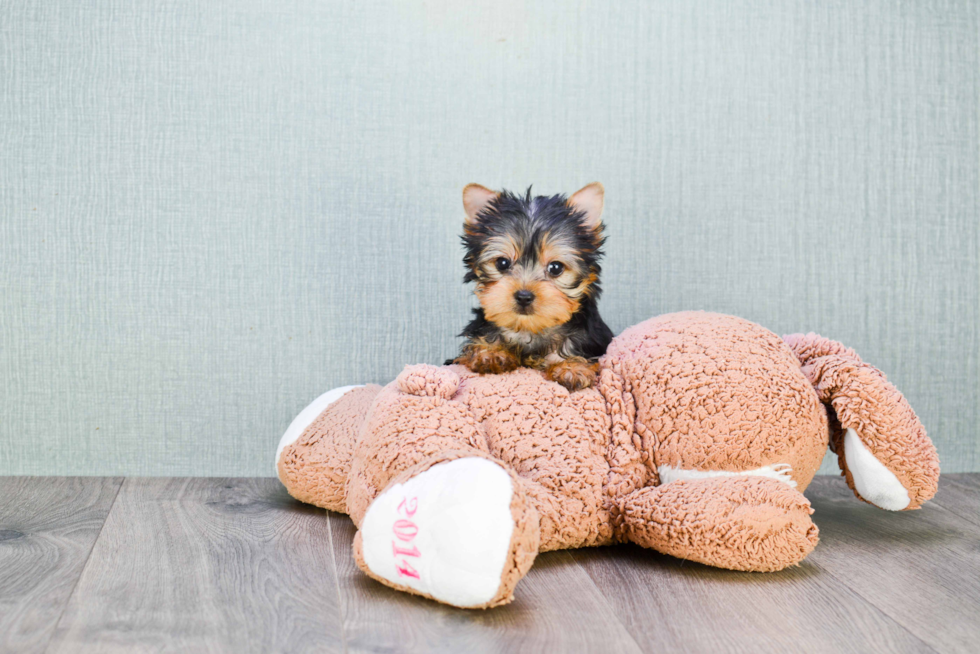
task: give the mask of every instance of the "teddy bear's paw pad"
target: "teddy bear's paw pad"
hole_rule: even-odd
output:
[[[701,479],[715,477],[738,477],[743,476],[772,478],[782,482],[793,488],[797,488],[797,483],[792,476],[792,467],[787,463],[777,463],[754,469],[738,471],[688,469],[666,465],[658,465],[658,474],[661,486],[674,481],[690,479]]]
[[[511,503],[514,491],[510,475],[498,465],[486,459],[473,457],[458,459],[436,465],[401,484],[391,486],[373,501],[365,516],[360,529],[364,562],[372,573],[396,585],[404,586],[443,602],[461,607],[474,607],[488,604],[499,592],[514,530]]]
[[[844,448],[846,464],[854,483],[854,488],[862,498],[880,508],[893,511],[899,511],[907,508],[910,502],[910,497],[907,490],[894,474],[867,449],[854,429],[848,428],[844,437]]]
[[[290,424],[280,441],[277,449],[275,463],[277,476],[280,459],[285,448],[294,443],[319,416],[332,404],[338,400],[349,391],[364,385],[350,385],[333,389],[321,395],[301,411]]]

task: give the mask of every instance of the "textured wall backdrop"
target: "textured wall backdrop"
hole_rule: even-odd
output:
[[[783,333],[813,329],[854,347],[902,387],[936,441],[946,471],[980,471],[980,175],[980,11],[976,2],[794,2],[451,2],[234,0],[208,1],[0,2],[0,474],[270,475],[276,442],[289,420],[319,392],[344,383],[391,380],[406,362],[438,362],[454,351],[472,299],[461,283],[460,188],[466,183],[569,192],[597,178],[607,186],[608,260],[602,311],[616,331],[652,315],[687,308],[736,313]]]

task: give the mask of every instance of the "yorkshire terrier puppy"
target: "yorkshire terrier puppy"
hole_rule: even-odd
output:
[[[601,218],[604,190],[601,184],[593,182],[568,198],[562,195],[530,197],[530,188],[523,198],[507,191],[497,192],[472,183],[462,191],[466,217],[462,239],[466,250],[464,261],[467,271],[463,282],[476,282],[475,292],[480,304],[475,316],[460,335],[467,339],[458,358],[451,360],[479,373],[503,373],[522,366],[543,370],[548,378],[573,391],[593,385],[598,369],[597,358],[604,354],[613,334],[600,316],[596,305],[600,294],[599,275],[604,238]]]

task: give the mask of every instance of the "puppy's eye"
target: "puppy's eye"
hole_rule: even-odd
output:
[[[547,270],[548,274],[554,277],[558,277],[564,272],[565,268],[564,264],[560,262],[555,261],[548,264]]]
[[[511,266],[511,261],[505,257],[501,257],[495,260],[495,265],[498,271],[503,272],[507,271]]]

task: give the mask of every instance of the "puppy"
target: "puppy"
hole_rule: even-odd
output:
[[[462,240],[466,250],[464,283],[474,282],[480,308],[474,310],[475,316],[460,335],[467,339],[455,361],[480,374],[506,372],[522,366],[543,370],[548,378],[573,391],[592,386],[598,371],[597,358],[604,354],[613,334],[598,313],[600,262],[604,240],[601,218],[604,190],[600,183],[589,184],[568,198],[562,195],[532,197],[530,190],[522,197],[507,191],[497,192],[472,183],[463,190],[463,203],[466,216]]]

